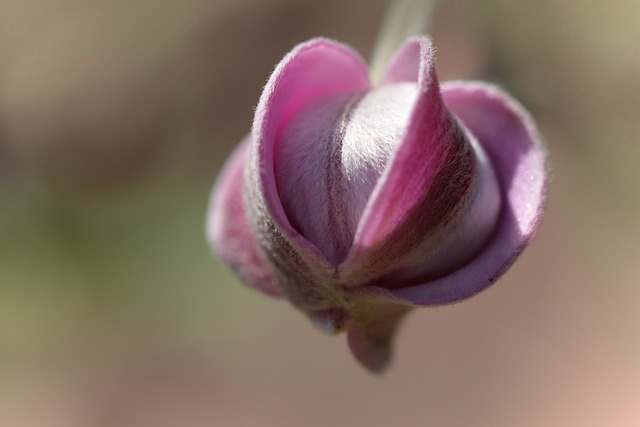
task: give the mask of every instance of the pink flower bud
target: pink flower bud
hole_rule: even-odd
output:
[[[370,370],[381,371],[389,362],[391,341],[398,322],[414,306],[443,304],[464,299],[484,289],[504,273],[534,235],[541,215],[546,185],[545,152],[531,118],[518,103],[494,86],[477,82],[437,82],[430,39],[423,37],[408,40],[390,60],[382,86],[371,88],[366,63],[348,47],[326,39],[314,39],[295,47],[278,65],[268,81],[257,107],[251,134],[237,148],[222,171],[212,194],[207,233],[215,252],[248,284],[272,296],[283,296],[325,330],[336,333],[346,329],[351,351]]]

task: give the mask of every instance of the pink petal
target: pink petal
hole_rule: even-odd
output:
[[[252,133],[253,137],[250,156],[250,220],[259,236],[258,240],[272,263],[276,266],[288,297],[295,305],[307,312],[322,312],[337,305],[335,301],[326,301],[326,294],[335,292],[327,289],[333,285],[327,281],[333,274],[333,268],[322,253],[292,226],[284,210],[278,194],[274,169],[274,157],[279,133],[287,123],[301,108],[317,99],[334,95],[361,92],[369,89],[369,79],[366,65],[355,51],[344,45],[322,38],[317,38],[296,46],[276,67],[263,92],[256,110]]]
[[[249,137],[246,137],[238,146],[227,161],[219,176],[211,196],[207,220],[207,237],[210,244],[219,257],[229,265],[243,282],[271,296],[281,296],[282,292],[277,279],[268,266],[261,249],[256,242],[248,222],[243,194],[244,180],[244,168],[248,158],[249,146]]]
[[[345,285],[359,285],[376,278],[396,268],[400,262],[430,239],[435,239],[455,218],[457,210],[470,190],[474,175],[475,163],[474,154],[463,132],[449,113],[442,100],[433,62],[433,52],[430,40],[425,37],[410,39],[392,58],[386,74],[387,84],[417,79],[418,94],[403,141],[396,150],[372,194],[359,223],[351,250],[340,268]]]
[[[430,77],[424,74],[433,72],[433,68],[434,54],[432,44],[428,37],[417,37],[406,41],[394,54],[390,60],[384,74],[384,84],[404,82],[418,82],[421,77],[421,73],[423,79]]]
[[[453,302],[473,295],[491,284],[504,273],[533,237],[542,215],[547,182],[546,153],[532,119],[520,104],[496,87],[480,82],[451,82],[442,85],[442,93],[447,105],[479,139],[492,161],[501,184],[504,197],[502,216],[494,237],[480,254],[465,266],[445,277],[419,285],[395,290],[380,289],[370,290],[411,304],[432,305]]]

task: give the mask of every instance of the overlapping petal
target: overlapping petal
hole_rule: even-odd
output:
[[[432,251],[425,257],[442,258],[449,256],[432,250],[443,246],[442,241],[450,237],[447,232],[458,220],[472,193],[478,169],[478,162],[469,140],[446,107],[441,97],[433,60],[433,51],[430,40],[425,37],[417,37],[404,44],[391,61],[386,74],[388,84],[414,80],[417,85],[417,96],[403,140],[393,155],[371,196],[358,226],[350,253],[340,269],[341,278],[347,286],[357,286],[379,279],[399,268],[403,260],[413,257],[419,262],[423,260],[427,251]],[[411,265],[413,271],[421,266]],[[467,242],[468,247],[475,242]]]
[[[479,82],[450,82],[442,85],[442,94],[447,106],[479,140],[490,157],[501,185],[503,197],[503,205],[499,223],[494,235],[479,255],[462,267],[439,279],[416,285],[393,290],[377,288],[365,290],[387,296],[410,304],[429,305],[449,303],[469,297],[484,289],[502,275],[531,240],[539,224],[543,209],[547,183],[546,152],[531,117],[518,102],[494,86]]]
[[[271,76],[263,92],[257,107],[252,132],[253,138],[249,162],[250,173],[248,177],[250,221],[260,244],[279,274],[286,294],[293,303],[307,312],[323,313],[338,305],[334,299],[341,299],[338,290],[332,289],[333,267],[322,253],[292,226],[283,208],[276,185],[274,159],[278,134],[293,116],[307,104],[320,98],[343,93],[358,93],[370,88],[367,66],[359,55],[347,46],[322,38],[317,38],[297,46],[280,62]]]
[[[230,157],[220,174],[211,196],[207,224],[207,237],[211,245],[222,260],[229,265],[243,282],[271,296],[281,296],[282,293],[278,281],[255,238],[248,222],[244,196],[244,169],[248,157],[249,145],[249,136],[239,144]]]

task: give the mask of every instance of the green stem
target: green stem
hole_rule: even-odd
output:
[[[426,30],[431,11],[438,0],[390,0],[387,12],[383,21],[373,53],[371,63],[371,76],[373,83],[377,85],[382,83],[385,66],[391,56],[404,40],[414,35],[423,34]]]

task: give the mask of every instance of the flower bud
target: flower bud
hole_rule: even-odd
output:
[[[347,330],[350,348],[358,360],[373,371],[382,370],[389,362],[390,344],[397,324],[412,306],[442,304],[467,298],[497,280],[534,235],[541,214],[546,184],[545,153],[531,119],[521,106],[494,86],[473,82],[438,83],[430,40],[423,37],[408,40],[389,62],[383,85],[371,88],[365,64],[350,48],[327,39],[315,39],[297,46],[280,62],[266,85],[257,108],[252,131],[227,162],[212,193],[207,234],[216,253],[248,284],[274,296],[284,296],[321,328],[333,333]]]

